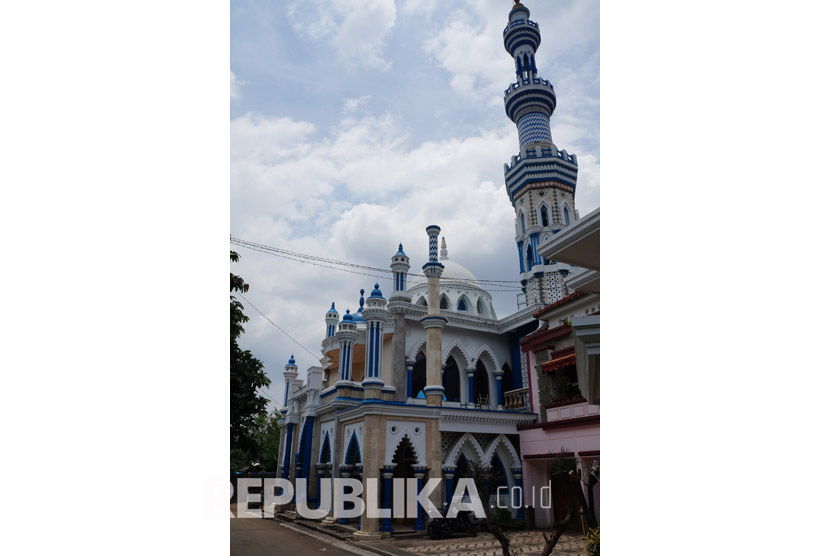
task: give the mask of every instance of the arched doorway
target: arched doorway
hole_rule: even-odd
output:
[[[460,378],[459,369],[454,357],[449,355],[444,367],[442,379],[442,384],[444,388],[444,393],[446,401],[460,401]]]
[[[417,455],[408,436],[404,436],[398,445],[393,456],[392,462],[395,466],[393,478],[402,478],[406,479],[415,477],[412,467],[418,464],[418,460]],[[406,507],[406,489],[404,485],[403,492],[396,492],[393,480],[392,497],[393,501],[399,497],[404,500],[404,507]],[[394,518],[395,522],[411,525],[415,523],[415,518],[410,518]]]
[[[489,400],[489,379],[487,369],[480,359],[476,362],[474,378],[474,394],[476,403],[482,396],[487,397],[490,404],[493,400]]]
[[[503,374],[502,377],[502,386],[503,392],[507,392],[519,387],[514,382],[512,371],[508,363],[504,363],[502,367]]]
[[[426,360],[423,352],[419,352],[415,360],[415,364],[413,368],[412,391],[412,396],[416,398],[424,398],[423,389],[426,385]]]

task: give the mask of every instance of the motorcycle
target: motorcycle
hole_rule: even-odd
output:
[[[471,512],[467,511],[459,511],[454,518],[447,518],[448,504],[444,503],[439,511],[442,517],[438,518],[431,518],[427,526],[427,531],[430,538],[434,540],[449,538],[455,533],[470,533],[474,538],[476,535],[476,526],[471,517]]]

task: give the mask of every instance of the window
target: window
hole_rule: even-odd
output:
[[[444,296],[443,293],[440,298],[440,309],[448,309],[448,299],[445,294]]]
[[[548,212],[547,208],[544,204],[541,208],[541,216],[542,226],[546,226],[545,227],[549,226]]]
[[[520,213],[520,218],[522,234],[523,232],[524,234],[526,229],[525,224],[525,220],[524,213]]]
[[[570,225],[570,215],[569,210],[567,206],[565,206],[564,208],[564,212],[565,226]]]
[[[459,299],[457,306],[457,310],[460,311],[467,311],[467,306],[463,297]]]

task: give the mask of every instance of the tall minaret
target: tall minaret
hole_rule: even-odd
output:
[[[538,245],[575,221],[574,198],[578,169],[576,156],[559,149],[552,142],[550,119],[556,107],[556,96],[550,82],[537,76],[535,55],[541,41],[539,25],[529,19],[530,11],[516,0],[509,14],[509,22],[503,33],[504,47],[514,60],[516,79],[505,91],[504,102],[507,115],[517,126],[520,151],[504,168],[506,190],[516,214],[516,240],[519,258],[521,284],[525,292],[528,305],[553,302],[567,294],[564,280],[572,266],[542,259],[538,252]]]
[[[447,322],[446,318],[440,315],[439,296],[439,279],[445,266],[438,261],[438,235],[440,231],[440,227],[433,225],[426,228],[429,239],[429,260],[422,267],[428,283],[428,314],[419,321],[426,330],[426,385],[423,390],[427,401],[427,406],[441,406],[444,392],[442,381],[441,333]]]
[[[394,276],[394,287],[387,308],[394,319],[394,327],[392,343],[392,384],[395,388],[394,401],[405,401],[407,396],[407,389],[406,385],[407,373],[405,350],[406,338],[405,315],[411,299],[406,292],[406,279],[410,266],[410,259],[403,250],[403,246],[399,243],[399,249],[392,258],[390,266]]]

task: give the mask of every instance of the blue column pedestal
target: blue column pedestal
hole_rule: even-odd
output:
[[[392,506],[391,502],[392,478],[394,474],[394,467],[385,467],[381,469],[383,480],[383,488],[382,497],[383,501],[382,508],[390,510],[390,516]],[[391,517],[382,518],[380,530],[382,532],[392,532]]]
[[[416,521],[412,529],[416,531],[421,531],[425,530],[425,512],[423,507],[418,503],[418,508]],[[415,477],[417,480],[417,489],[419,493],[423,487],[423,479],[427,468],[417,467],[413,469]]]

